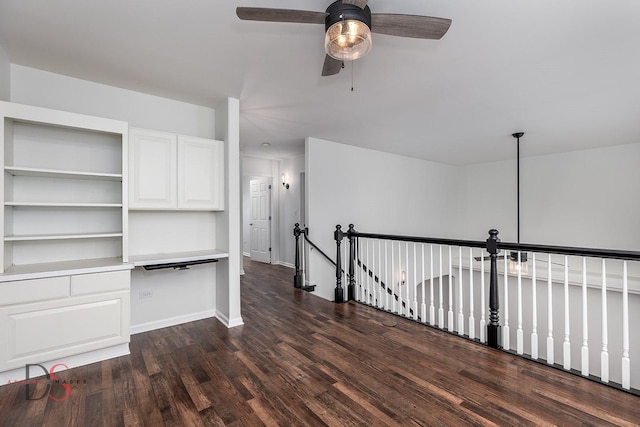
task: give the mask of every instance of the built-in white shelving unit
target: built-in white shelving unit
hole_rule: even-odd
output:
[[[3,173],[3,271],[7,273],[17,266],[98,259],[128,261],[127,236],[127,162],[128,124],[124,122],[2,102]]]
[[[0,125],[2,180],[0,187],[3,205],[0,209],[0,224],[3,240],[0,249],[3,265],[0,278],[0,372],[23,367],[27,363],[36,363],[92,352],[123,353],[130,336],[130,270],[134,267],[128,263],[128,231],[127,162],[128,124],[124,122],[11,103],[0,102]]]

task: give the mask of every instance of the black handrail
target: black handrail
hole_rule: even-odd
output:
[[[306,226],[302,233],[304,235],[304,239],[315,249],[328,261],[335,267],[336,266],[336,262],[332,259],[315,244],[309,239],[308,234],[308,229]]]
[[[486,247],[486,241],[465,240],[441,238],[436,238],[413,236],[398,235],[358,232],[354,230],[351,234],[355,237],[369,238],[374,239],[386,240],[403,241],[419,243],[438,244],[443,245],[482,248]]]
[[[592,248],[585,248],[562,246],[558,246],[531,244],[521,244],[509,242],[501,242],[497,245],[499,249],[524,252],[547,253],[574,256],[594,257],[612,259],[640,261],[640,252],[636,251],[619,250]]]

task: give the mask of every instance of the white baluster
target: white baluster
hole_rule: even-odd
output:
[[[607,295],[606,270],[606,260],[602,258],[602,335],[601,365],[601,379],[604,383],[609,382],[609,366],[608,343],[608,328]]]
[[[438,325],[440,328],[444,328],[444,319],[443,296],[443,280],[442,257],[442,245],[439,245],[439,289],[439,297],[438,320]]]
[[[509,315],[509,301],[508,278],[508,255],[505,250],[504,257],[504,300],[505,298],[504,307],[504,322],[502,330],[503,330],[503,348],[506,350],[510,350],[510,338]]]
[[[475,339],[475,330],[474,307],[474,300],[473,277],[473,249],[469,248],[469,284],[469,312],[470,310],[469,319],[469,332],[468,334],[470,339]]]
[[[377,269],[378,273],[377,278],[378,276],[378,282],[376,286],[378,297],[378,308],[384,308],[384,299],[383,290],[382,283],[383,285],[382,274],[382,241],[378,239],[378,260]]]
[[[548,258],[547,262],[548,266],[548,324],[547,349],[547,364],[554,364],[554,350],[553,327],[553,308],[552,287],[551,254],[548,254]]]
[[[435,324],[435,312],[434,299],[434,295],[433,280],[430,289],[431,289],[430,302],[430,322],[432,325]],[[441,285],[443,277],[442,274],[442,254],[441,245],[438,245],[439,255],[438,254],[439,274],[439,288],[441,294]]]
[[[412,287],[413,297],[413,319],[416,320],[418,319],[418,313],[417,292],[417,288],[418,284],[417,277],[418,279],[417,272],[418,268],[417,267],[417,247],[414,241],[413,248],[413,263],[414,279]]]
[[[453,303],[453,284],[452,279],[453,281],[452,274],[452,248],[453,247],[449,246],[449,278],[449,295],[448,320],[447,324],[449,332],[453,332],[455,328],[454,327]]]
[[[480,335],[480,340],[482,343],[486,343],[486,330],[485,307],[485,277],[484,254],[484,250],[480,248],[480,261],[481,293],[481,303]]]
[[[404,313],[406,317],[410,317],[410,313],[411,301],[409,295],[409,284],[405,282],[405,311]],[[408,283],[409,279],[409,246],[408,242],[405,242],[405,279]]]
[[[395,287],[396,279],[395,258],[394,253],[394,249],[395,245],[394,241],[391,241],[391,289],[392,293],[391,294],[392,312],[397,313],[396,289]]]
[[[537,325],[537,281],[536,262],[535,253],[532,253],[531,265],[532,269],[532,322],[531,345],[531,355],[532,359],[537,360],[539,356],[538,340]]]
[[[430,295],[429,318],[429,322],[432,326],[434,323],[433,315],[434,305],[434,296],[433,281],[435,277],[434,271],[433,260],[433,246],[434,245],[430,244],[430,274],[429,289]]]
[[[568,256],[565,255],[564,260],[564,313],[565,333],[563,347],[563,365],[564,369],[569,370],[571,369],[571,356],[570,333],[569,296],[568,263]]]
[[[384,254],[385,264],[384,268],[385,272],[384,276],[385,278],[385,287],[384,291],[385,295],[385,303],[384,307],[386,311],[390,311],[389,288],[390,282],[389,278],[388,269],[388,242],[386,239],[384,242]]]
[[[458,301],[459,299],[458,322],[458,334],[463,336],[464,332],[464,325],[463,302],[463,293],[462,270],[462,247],[459,247],[458,262],[459,266],[458,267],[458,288],[459,296]]]
[[[426,296],[426,279],[427,275],[425,269],[425,245],[423,242],[421,245],[422,262],[421,267],[422,276],[421,309],[421,318],[422,322],[427,323],[427,319]]]
[[[370,279],[371,271],[371,263],[369,247],[369,238],[366,241],[366,271],[365,269],[366,277],[366,297],[365,302],[371,306],[371,289],[372,291]]]
[[[372,246],[371,255],[371,263],[370,270],[372,287],[371,291],[372,305],[377,308],[378,302],[378,291],[375,279],[376,275],[377,268],[376,261],[376,239],[371,241]]]
[[[517,323],[517,353],[521,355],[524,353],[524,340],[522,324],[522,272],[521,253],[519,250],[517,254],[518,254],[517,285],[518,286],[517,291]]]
[[[629,333],[629,321],[628,298],[627,260],[623,261],[623,319],[623,343],[622,366],[622,388],[629,390],[630,388],[630,382],[631,372],[629,350],[630,350]]]
[[[589,375],[589,359],[588,336],[588,313],[587,309],[588,305],[587,302],[587,276],[586,257],[582,257],[582,326],[583,342],[581,350],[581,371],[582,375],[587,376]]]

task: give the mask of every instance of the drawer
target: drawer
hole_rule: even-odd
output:
[[[0,322],[3,326],[0,330],[0,371],[22,367],[27,363],[37,363],[78,354],[128,342],[129,338],[130,306],[130,296],[128,290],[102,295],[91,295],[67,298],[60,300],[31,303],[0,308]]]
[[[69,296],[70,289],[70,281],[68,276],[55,277],[38,279],[23,280],[0,283],[0,306],[55,299],[65,298]]]
[[[102,293],[123,290],[130,291],[130,270],[123,270],[112,272],[96,273],[71,276],[71,296]]]

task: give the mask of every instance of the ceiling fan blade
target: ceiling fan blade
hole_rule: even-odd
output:
[[[341,1],[345,4],[348,4],[355,5],[363,9],[366,7],[368,0],[343,0]]]
[[[371,32],[376,33],[405,37],[428,39],[440,39],[448,30],[452,21],[449,19],[415,15],[393,14],[379,13],[381,14],[372,14],[372,19]]]
[[[236,12],[237,16],[242,20],[277,22],[300,23],[323,24],[325,23],[325,19],[328,14],[325,12],[320,12],[300,10],[284,9],[249,7],[237,7]]]
[[[328,55],[326,55],[322,70],[322,76],[329,76],[334,75],[339,73],[343,66],[343,62],[335,59]]]

